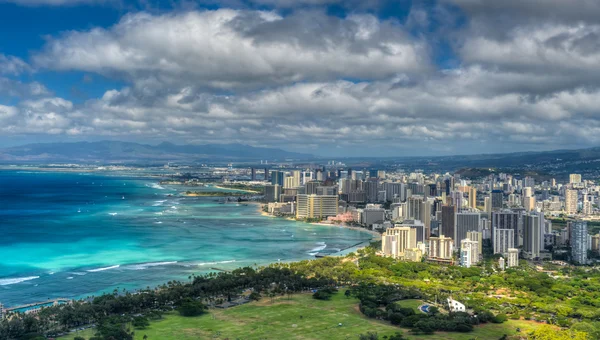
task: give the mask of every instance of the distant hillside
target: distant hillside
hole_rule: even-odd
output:
[[[109,141],[102,141],[98,142],[48,143],[31,144],[15,147],[0,149],[0,162],[93,162],[97,161],[104,162],[142,162],[165,161],[193,162],[207,160],[250,160],[267,159],[271,160],[296,159],[306,159],[314,157],[308,154],[296,153],[274,148],[261,148],[240,144],[177,145],[165,142],[158,145],[150,145],[127,142]]]

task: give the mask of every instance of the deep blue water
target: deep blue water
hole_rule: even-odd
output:
[[[256,205],[219,204],[213,197],[185,197],[179,194],[186,188],[158,185],[156,180],[131,177],[119,177],[88,173],[63,173],[0,171],[0,302],[7,306],[44,301],[50,298],[80,298],[117,289],[134,289],[161,284],[173,279],[185,280],[192,274],[207,272],[213,267],[229,269],[241,266],[311,258],[316,251],[341,249],[372,238],[364,232],[334,227],[325,227],[261,216]]]

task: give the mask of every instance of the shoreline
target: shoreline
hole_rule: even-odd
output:
[[[213,187],[218,189],[234,191],[243,192],[247,193],[260,194],[260,192],[253,190],[242,189],[238,189],[226,187],[221,186],[217,185],[213,185]]]
[[[377,241],[381,240],[381,235],[378,231],[371,230],[364,228],[352,226],[348,226],[341,224],[335,224],[319,222],[314,222],[309,224],[324,226],[343,228],[359,231],[366,232],[374,236],[372,240]]]
[[[292,217],[286,216],[278,216],[272,215],[267,212],[264,212],[262,208],[265,204],[261,202],[251,202],[258,205],[257,211],[263,216],[274,218],[281,218],[286,220],[298,222],[305,223],[312,225],[343,228],[364,232],[370,234],[372,237],[370,241],[380,241],[382,236],[379,232],[360,227],[352,226],[348,226],[343,224],[339,224],[320,222],[307,222],[299,221]],[[359,249],[366,247],[366,246],[356,248]]]

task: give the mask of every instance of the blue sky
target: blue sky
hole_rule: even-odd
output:
[[[479,0],[402,1],[372,0],[253,0],[161,1],[81,0],[0,0],[0,121],[0,147],[33,142],[96,140],[122,140],[149,143],[242,143],[260,146],[273,146],[327,156],[390,156],[488,153],[596,146],[599,142],[600,26],[597,22],[600,4],[590,1],[529,0],[494,2]]]

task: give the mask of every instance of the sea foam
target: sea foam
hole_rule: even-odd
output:
[[[309,255],[313,256],[317,254],[320,251],[326,248],[327,246],[328,245],[324,242],[318,242],[316,243],[318,246],[314,248],[307,252]]]
[[[203,263],[199,263],[197,264],[198,266],[213,265],[219,264],[232,263],[237,261],[235,260],[225,260],[227,261],[210,262]]]
[[[123,268],[133,270],[142,270],[147,269],[150,267],[164,266],[168,265],[172,265],[177,263],[177,261],[168,261],[166,262],[156,262],[144,263],[133,265],[129,265]]]
[[[0,286],[15,284],[31,280],[37,279],[40,277],[38,276],[32,276],[28,277],[12,278],[0,279]]]
[[[156,183],[152,183],[148,185],[146,186],[148,186],[155,189],[164,190],[165,188],[160,185]]]
[[[113,266],[98,268],[87,270],[87,272],[98,272],[113,269],[119,268],[121,266],[119,265],[113,265]]]

